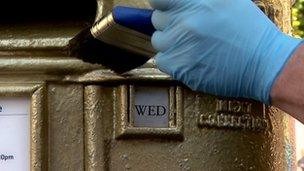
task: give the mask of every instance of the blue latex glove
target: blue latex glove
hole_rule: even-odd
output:
[[[192,89],[212,94],[228,97],[234,97],[251,98],[269,104],[270,102],[270,92],[274,81],[297,46],[300,44],[301,40],[290,37],[281,32],[264,14],[251,0],[150,0],[152,7],[156,9],[152,16],[152,22],[157,31],[153,34],[152,41],[154,47],[159,53],[155,56],[156,63],[160,70],[170,75],[175,79],[181,81]]]

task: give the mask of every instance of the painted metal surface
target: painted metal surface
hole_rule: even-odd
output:
[[[84,27],[85,21],[68,21],[61,23],[39,22],[0,24],[0,96],[23,96],[31,98],[31,143],[30,166],[32,170],[162,170],[292,170],[295,166],[294,153],[293,121],[282,112],[272,107],[266,107],[262,104],[251,101],[240,101],[219,98],[201,93],[192,92],[184,86],[174,81],[167,75],[159,71],[152,60],[145,65],[124,75],[117,75],[102,66],[88,64],[68,56],[65,47],[69,39]],[[143,86],[161,87],[169,92],[168,101],[170,112],[168,120],[168,128],[139,127],[130,122],[130,102],[134,99],[132,95],[134,88]],[[290,33],[290,0],[267,0],[257,2],[284,32]],[[147,1],[129,0],[97,0],[98,4],[97,18],[103,15],[115,5],[126,5],[142,7],[149,7]]]

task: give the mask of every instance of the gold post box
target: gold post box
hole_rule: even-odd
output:
[[[293,119],[277,109],[249,100],[226,99],[192,91],[183,85],[173,80],[167,75],[159,71],[151,59],[147,64],[124,75],[117,75],[102,66],[85,63],[77,59],[67,56],[64,48],[72,37],[85,26],[85,23],[95,19],[95,1],[48,1],[53,9],[44,11],[41,3],[41,9],[35,6],[38,2],[31,0],[23,3],[33,12],[20,19],[23,10],[15,15],[7,17],[0,26],[0,70],[1,76],[0,95],[10,97],[28,97],[31,101],[29,118],[30,122],[29,132],[30,146],[29,162],[30,170],[85,170],[89,171],[110,170],[242,170],[291,170],[295,169]],[[283,31],[289,33],[291,29],[290,18],[291,1],[287,0],[264,0],[255,2]],[[107,13],[116,5],[124,5],[149,8],[148,2],[143,0],[97,0],[97,10],[96,19]],[[12,8],[16,4],[12,4],[7,8]]]

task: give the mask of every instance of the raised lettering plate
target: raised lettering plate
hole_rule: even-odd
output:
[[[133,94],[134,98],[134,103],[131,103],[132,107],[131,114],[133,118],[133,126],[136,127],[147,127],[164,128],[168,128],[169,126],[169,121],[168,116],[170,111],[169,110],[169,90],[165,88],[160,88],[140,87],[136,87],[134,90]]]
[[[268,121],[264,115],[263,109],[264,110],[263,104],[251,101],[251,102],[246,101],[242,101],[223,99],[218,99],[214,102],[216,102],[216,106],[215,111],[204,112],[200,115],[198,125],[201,127],[225,128],[235,129],[239,129],[255,131],[265,131],[268,126]]]
[[[29,123],[30,103],[30,99],[21,97],[0,97],[0,150],[0,171],[25,171],[29,170],[30,160],[30,127]]]

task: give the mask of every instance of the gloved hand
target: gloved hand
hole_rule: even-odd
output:
[[[271,88],[276,78],[296,47],[300,44],[301,40],[290,37],[282,33],[264,14],[251,0],[150,0],[151,6],[156,9],[152,17],[152,23],[157,30],[152,37],[152,44],[159,53],[155,57],[156,63],[160,70],[170,75],[175,79],[181,81],[194,90],[227,97],[234,97],[251,98],[269,104]]]

